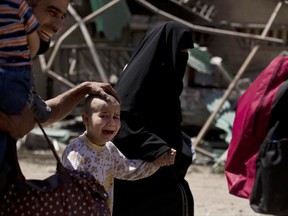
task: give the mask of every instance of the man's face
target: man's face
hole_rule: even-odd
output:
[[[69,0],[36,0],[36,4],[32,5],[32,9],[34,14],[38,20],[40,22],[41,26],[39,29],[39,34],[41,39],[47,42],[50,41],[50,40],[52,36],[63,28],[63,20],[66,16],[67,8],[68,8]]]

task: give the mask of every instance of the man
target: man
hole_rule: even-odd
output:
[[[77,86],[45,102],[51,109],[51,113],[47,121],[42,125],[48,125],[65,118],[86,94],[94,94],[99,95],[105,98],[109,97],[107,93],[111,94],[119,100],[119,98],[117,94],[110,84],[106,83],[92,82],[83,82]],[[63,20],[66,16],[69,3],[69,0],[27,0],[32,9],[34,14],[40,23],[41,25],[39,29],[40,40],[40,47],[38,54],[44,53],[48,50],[51,37],[63,28]],[[4,113],[0,112],[0,130],[7,131],[15,140],[22,137],[34,128],[35,121],[31,113],[24,109],[22,112],[22,118],[21,122],[13,123],[9,119]],[[11,177],[7,177],[7,173],[11,171],[11,167],[8,163],[0,164],[0,195],[4,187]],[[7,150],[6,155],[8,162],[10,154],[14,154]]]
[[[119,98],[113,88],[108,83],[86,82],[81,84],[62,94],[55,98],[46,101],[47,105],[51,107],[52,111],[51,115],[46,124],[50,124],[57,121],[62,119],[70,113],[71,111],[80,101],[86,94],[97,94],[105,97],[109,97],[106,92],[116,96],[119,101]],[[39,32],[42,43],[42,45],[40,44],[40,53],[47,50],[41,50],[41,45],[42,49],[47,46],[43,45],[44,43],[49,44],[52,36],[63,28],[63,20],[66,16],[69,0],[27,0],[29,4],[32,8],[34,14],[42,26],[39,28]]]
[[[48,50],[51,37],[56,33],[60,31],[63,27],[63,20],[66,16],[69,0],[26,0],[32,9],[34,14],[40,23],[39,33],[41,41],[40,44],[40,48],[37,54],[43,54]],[[72,110],[81,100],[86,94],[95,94],[103,96],[108,97],[106,92],[115,96],[119,101],[119,97],[110,84],[106,83],[92,82],[84,82],[79,85],[56,97],[46,101],[47,105],[51,107],[51,113],[49,119],[43,125],[48,125],[60,120],[66,117]],[[17,139],[22,137],[30,131],[34,127],[35,123],[32,116],[22,116],[26,121],[22,124],[13,125],[10,121],[10,124],[8,120],[3,113],[0,113],[0,129],[10,132],[13,137]]]

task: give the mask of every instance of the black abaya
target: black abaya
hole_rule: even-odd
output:
[[[142,159],[146,161],[152,161],[172,147],[177,150],[176,160],[175,165],[161,168],[151,177],[135,181],[131,181],[115,180],[115,192],[113,216],[193,216],[193,198],[188,184],[184,178],[187,170],[192,162],[191,143],[190,139],[182,133],[180,126],[182,120],[180,100],[180,95],[183,89],[183,79],[188,57],[188,53],[183,51],[193,47],[192,34],[188,28],[174,21],[170,21],[158,25],[148,30],[144,37],[136,48],[131,58],[115,86],[115,89],[120,96],[122,101],[121,110],[121,121],[122,125],[120,130],[114,141],[115,145],[129,158],[136,159]]]

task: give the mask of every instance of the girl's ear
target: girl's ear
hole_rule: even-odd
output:
[[[89,118],[87,114],[88,113],[83,112],[82,115],[82,119],[83,123],[87,128],[88,122],[88,118]]]

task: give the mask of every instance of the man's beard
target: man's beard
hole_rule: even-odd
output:
[[[50,39],[48,42],[43,40],[40,38],[40,44],[37,54],[38,55],[44,54],[46,51],[47,53],[47,51],[50,47]]]

